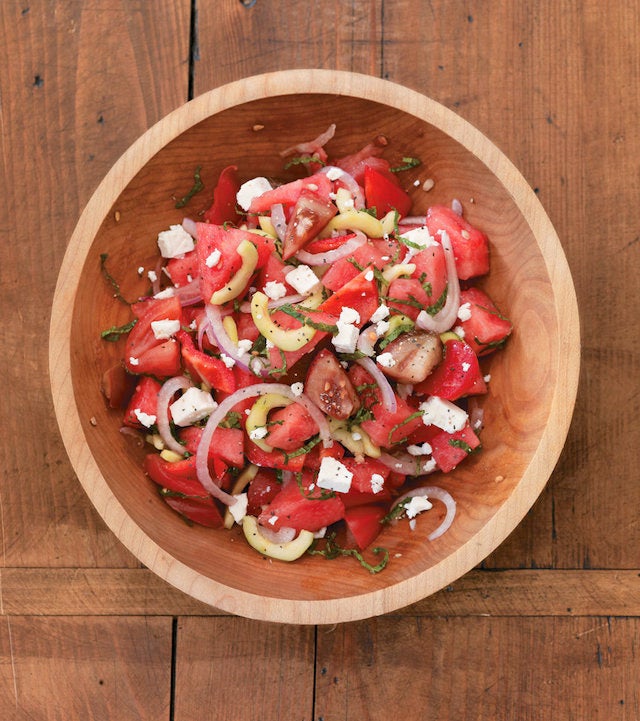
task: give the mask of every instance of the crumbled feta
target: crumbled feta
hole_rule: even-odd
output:
[[[389,330],[390,324],[389,322],[385,320],[377,321],[375,330],[377,337],[381,337]]]
[[[336,350],[342,353],[351,353],[355,352],[356,346],[359,336],[359,330],[355,325],[338,320],[337,323],[338,332],[332,339],[332,343]]]
[[[360,316],[357,310],[346,306],[341,309],[339,319],[342,323],[355,324],[360,323]]]
[[[144,272],[144,268],[145,267],[142,266],[138,267],[137,272],[139,276],[142,276]]]
[[[221,259],[221,254],[220,250],[216,248],[209,254],[205,260],[205,265],[210,268],[212,268],[218,265]]]
[[[131,356],[129,359],[129,364],[133,366],[135,366],[139,365],[139,360],[137,357]]]
[[[484,379],[485,383],[489,383],[491,379],[491,375],[490,374],[486,374],[488,375],[485,375],[483,379]]]
[[[297,292],[304,295],[308,295],[316,288],[320,281],[311,268],[306,265],[302,264],[287,273],[286,278],[287,283],[293,287]]]
[[[390,352],[386,352],[377,356],[376,360],[378,364],[386,368],[392,368],[396,364],[396,360]]]
[[[341,462],[332,457],[323,458],[318,472],[317,485],[321,488],[332,491],[346,493],[350,490],[353,473],[346,468]]]
[[[457,316],[460,321],[466,321],[470,319],[471,315],[470,302],[465,302],[459,306],[458,312]]]
[[[253,345],[252,341],[248,339],[239,339],[237,345],[240,356],[245,355],[249,353]]]
[[[432,458],[423,463],[422,468],[422,472],[425,473],[430,473],[436,470],[437,466],[436,461]]]
[[[462,369],[465,373],[470,369],[471,365],[467,362],[463,362],[461,365]]]
[[[376,310],[373,314],[370,319],[372,323],[377,323],[389,317],[390,311],[387,305],[381,304]]]
[[[453,332],[462,340],[465,336],[465,331],[463,327],[461,326],[457,326],[453,328]]]
[[[176,425],[181,426],[188,426],[208,416],[216,409],[218,405],[213,399],[211,394],[196,387],[189,387],[170,407],[171,417]]]
[[[220,358],[223,362],[227,368],[232,368],[235,364],[235,360],[226,354],[221,352],[220,357]]]
[[[364,277],[366,281],[372,281],[374,277],[374,273],[373,270],[370,270],[366,272]]]
[[[434,425],[449,433],[453,433],[460,430],[465,426],[468,419],[468,415],[465,411],[448,400],[442,399],[436,396],[432,396],[427,400],[420,404],[419,408],[423,413],[422,420],[425,425]]]
[[[276,281],[268,281],[264,287],[264,292],[267,297],[273,300],[277,300],[281,298],[285,297],[287,292],[286,287],[283,283]]]
[[[429,443],[425,442],[419,445],[416,444],[407,446],[408,453],[414,456],[428,455],[432,453],[432,448]]]
[[[268,434],[268,430],[266,426],[259,426],[250,431],[249,436],[251,440],[257,440],[265,438]]]
[[[326,175],[329,180],[332,181],[338,180],[344,173],[344,171],[338,167],[334,166],[327,170]]]
[[[236,502],[228,506],[229,511],[237,524],[240,524],[242,520],[246,515],[248,504],[248,497],[247,493],[240,493],[233,496],[236,500]]]
[[[242,184],[236,195],[236,202],[247,212],[253,200],[268,191],[272,189],[271,183],[264,177],[256,177]]]
[[[167,258],[173,258],[182,257],[187,253],[195,249],[194,241],[191,235],[185,231],[182,225],[171,225],[169,229],[159,233],[158,238],[158,244],[162,257]]]
[[[384,478],[381,474],[374,473],[371,477],[370,482],[372,493],[376,494],[382,491],[384,484]]]
[[[294,396],[298,397],[302,395],[304,388],[303,383],[301,382],[296,382],[291,385],[291,389]]]
[[[151,328],[156,339],[161,340],[167,340],[180,330],[180,321],[176,319],[161,319],[163,320],[151,321]]]
[[[144,427],[149,428],[155,424],[157,419],[156,415],[144,413],[140,408],[134,408],[134,414],[138,420]]]
[[[420,226],[422,227],[412,229],[406,232],[401,234],[401,238],[406,240],[413,245],[419,246],[419,249],[410,247],[410,255],[414,255],[422,249],[438,245],[437,241],[433,237],[426,226]]]
[[[157,273],[153,270],[149,270],[147,274],[148,280],[152,283],[156,282],[158,278]]]
[[[417,495],[412,497],[405,507],[406,516],[410,519],[414,518],[420,513],[432,509],[432,504],[428,499],[426,495],[422,496]]]
[[[168,287],[152,296],[157,299],[162,299],[169,298],[173,297],[175,293],[175,289],[172,287]]]
[[[276,524],[278,520],[278,516],[276,515],[274,515],[270,517],[267,522],[271,525],[275,525]]]

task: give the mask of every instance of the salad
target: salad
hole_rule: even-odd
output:
[[[445,489],[426,480],[434,472],[446,474],[480,447],[481,413],[473,399],[487,392],[489,377],[482,372],[481,358],[503,346],[513,327],[475,281],[490,272],[488,236],[465,220],[458,200],[417,211],[402,184],[403,172],[420,164],[416,158],[403,158],[395,167],[387,157],[387,140],[381,137],[349,156],[330,159],[326,148],[336,130],[333,125],[318,138],[282,151],[284,165],[297,168],[299,177],[286,183],[244,174],[232,165],[220,172],[211,207],[196,220],[187,217],[158,235],[159,260],[155,269],[137,269],[150,280],[150,293],[131,305],[132,323],[103,332],[104,339],[123,343],[122,362],[105,372],[102,387],[111,407],[123,409],[123,431],[140,436],[148,446],[143,469],[168,505],[190,522],[214,528],[240,526],[249,544],[266,556],[291,562],[305,553],[354,556],[371,571],[382,570],[389,555],[380,546],[370,548],[387,523],[416,523],[416,516],[438,507],[430,541],[445,533],[455,518],[455,501]],[[365,560],[364,552],[378,554],[375,565]]]

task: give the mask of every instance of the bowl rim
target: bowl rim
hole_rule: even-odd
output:
[[[567,260],[554,227],[533,190],[511,161],[476,127],[435,100],[397,83],[363,74],[337,70],[295,69],[255,75],[214,88],[177,108],[147,130],[118,159],[95,190],[81,214],[65,252],[54,293],[49,333],[49,374],[55,413],[66,451],[79,480],[102,519],[130,552],[153,572],[183,592],[218,609],[257,620],[301,624],[329,624],[358,620],[393,611],[419,601],[459,578],[492,552],[522,520],[545,486],[559,458],[568,433],[577,394],[579,374],[580,329],[577,300]],[[66,319],[71,318],[82,269],[82,263],[107,212],[143,165],[172,140],[213,114],[256,99],[293,94],[345,95],[392,106],[440,129],[477,157],[506,188],[537,241],[554,291],[554,306],[562,351],[557,354],[556,376],[558,380],[552,396],[548,420],[537,447],[519,482],[496,512],[469,542],[461,545],[450,556],[416,576],[376,591],[338,599],[305,601],[266,597],[229,587],[197,573],[155,543],[134,522],[112,492],[89,450],[73,391],[71,371],[71,328]]]

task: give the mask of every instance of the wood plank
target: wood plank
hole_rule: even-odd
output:
[[[476,570],[469,573],[453,584],[428,598],[390,615],[413,616],[640,616],[640,570],[612,571],[541,571],[537,570],[485,571]],[[0,576],[0,614],[9,616],[20,615],[74,616],[79,615],[109,616],[170,615],[216,616],[226,614],[177,590],[146,569],[89,569],[2,569]]]
[[[202,718],[202,709],[211,709],[217,721],[235,721],[240,718],[250,721],[289,721],[294,718],[303,721],[312,721],[314,673],[314,628],[262,623],[230,617],[215,619],[181,618],[178,623],[175,683],[175,721]]]
[[[0,305],[10,311],[0,327],[0,343],[3,349],[0,371],[4,388],[0,419],[5,435],[20,442],[3,443],[0,449],[2,535],[0,552],[3,564],[21,566],[66,565],[138,565],[94,513],[71,468],[56,429],[47,376],[48,313],[59,266],[66,244],[83,205],[106,171],[126,147],[152,123],[187,99],[190,0],[150,5],[136,0],[76,0],[64,3],[35,0],[29,3],[0,3],[1,121],[3,200],[7,205],[0,224]]]
[[[335,719],[359,721],[380,718],[379,709],[392,710],[395,717],[430,721],[516,719],[584,719],[610,721],[637,718],[640,696],[637,684],[638,660],[636,641],[640,628],[638,619],[569,618],[565,619],[474,619],[472,623],[460,618],[401,619],[385,618],[374,622],[349,624],[318,631],[316,721]]]
[[[337,0],[328,0],[320,4],[312,0],[300,0],[294,3],[277,3],[257,2],[249,9],[240,2],[216,3],[198,2],[198,43],[199,53],[194,72],[194,89],[196,95],[217,86],[255,74],[293,68],[331,68],[354,71],[379,76],[381,58],[382,0],[344,3]]]
[[[170,619],[113,619],[6,617],[0,624],[0,718],[10,721],[21,721],[29,719],[104,719],[161,721],[170,719],[172,623]]]

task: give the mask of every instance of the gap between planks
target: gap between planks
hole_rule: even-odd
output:
[[[441,591],[409,607],[395,611],[388,615],[417,617],[446,616],[640,616],[640,570],[535,570],[523,569],[499,571],[474,570]],[[229,614],[193,599],[165,582],[147,569],[0,568],[0,615],[93,616],[225,616]]]

